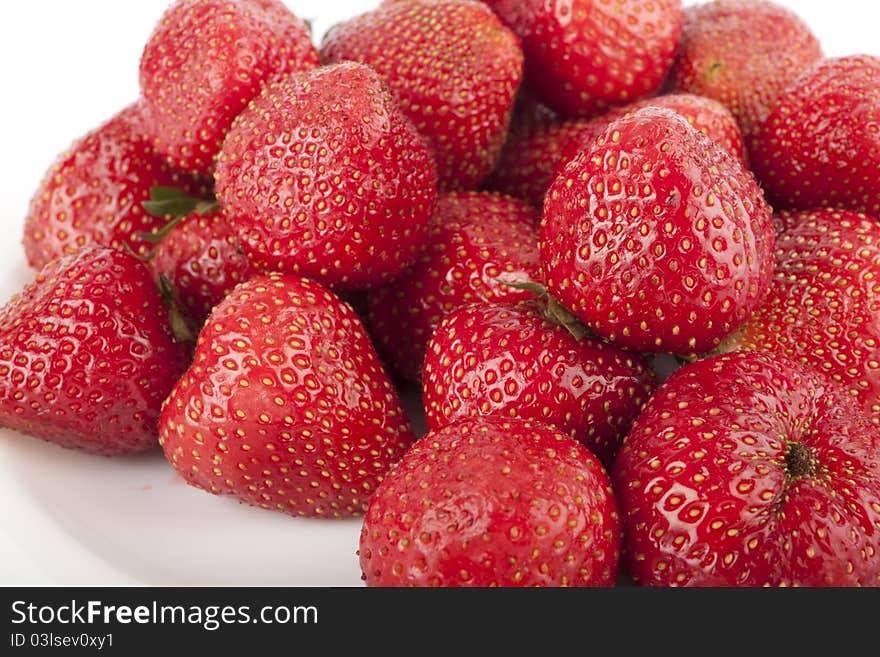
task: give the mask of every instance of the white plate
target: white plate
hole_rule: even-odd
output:
[[[360,521],[343,522],[294,519],[208,495],[183,484],[158,452],[137,457],[111,459],[84,455],[9,432],[0,430],[0,584],[169,585],[360,585],[356,552]],[[0,303],[32,279],[20,246],[22,222],[29,198],[48,165],[73,139],[91,129],[133,100],[137,93],[137,64],[142,45],[170,0],[121,3],[110,0],[50,1],[35,3],[5,3],[0,12],[0,87],[5,91],[0,111],[3,150],[0,159],[0,254]],[[783,2],[805,17],[824,43],[827,54],[839,55],[857,51],[877,53],[875,38],[876,10],[860,0],[816,1],[790,0]],[[322,17],[314,23],[317,35],[335,22],[378,4],[370,0],[337,1],[288,0],[289,6],[303,18]]]

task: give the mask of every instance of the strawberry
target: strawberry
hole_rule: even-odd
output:
[[[321,50],[322,57],[329,62],[348,60],[363,62],[377,71],[387,82],[403,112],[413,121],[433,152],[442,191],[474,189],[487,177],[497,160],[507,133],[515,96],[523,74],[523,55],[517,39],[486,6],[473,0],[409,0],[405,2],[388,2],[373,10],[335,27],[326,35]]]
[[[145,46],[140,63],[140,86],[145,106],[145,123],[157,149],[179,168],[210,176],[214,159],[233,120],[260,91],[263,85],[292,73],[316,67],[319,62],[307,26],[278,0],[178,0],[167,9]]]
[[[614,106],[623,105],[654,93],[660,88],[673,62],[682,26],[682,11],[680,0],[617,0],[612,3],[601,0],[573,0],[563,3],[540,0],[486,0],[497,14],[522,39],[528,81],[543,101],[565,116],[591,117],[602,113]]]
[[[540,250],[546,285],[552,295],[601,336],[637,351],[663,351],[689,356],[710,350],[747,319],[768,288],[773,268],[773,224],[770,210],[752,176],[735,159],[671,110],[647,107],[611,123],[592,146],[567,163],[550,188],[544,208]]]
[[[800,213],[782,213],[779,221],[783,228],[777,237],[775,274],[767,297],[740,331],[726,340],[722,348],[727,351],[740,348],[768,351],[817,368],[844,386],[876,426],[880,426],[880,225],[875,218],[851,212],[823,209]]]
[[[155,186],[182,186],[192,192],[197,191],[197,181],[170,168],[153,150],[143,131],[140,105],[135,104],[126,108],[111,119],[79,140],[51,166],[32,200],[25,220],[23,244],[29,264],[38,270],[55,258],[65,254],[71,254],[86,246],[100,245],[118,248],[128,247],[142,257],[150,251],[150,243],[138,235],[158,230],[168,219],[152,216],[143,210],[142,203],[150,198],[150,189]]]
[[[414,266],[389,285],[370,292],[369,299],[372,334],[399,374],[412,381],[419,381],[427,343],[433,330],[447,313],[472,301],[511,302],[531,299],[533,293],[509,286],[537,279],[539,271],[538,255],[537,212],[522,201],[501,195],[484,192],[458,192],[440,196],[433,219],[433,225],[428,247]]]
[[[675,111],[683,117],[696,129],[710,137],[719,145],[744,164],[748,164],[742,139],[735,119],[723,105],[711,99],[685,94],[678,94],[645,99],[611,111],[593,119],[572,119],[513,126],[496,170],[488,182],[487,187],[523,198],[537,206],[542,205],[547,190],[555,177],[569,160],[573,159],[581,150],[591,147],[594,141],[611,122],[645,107],[660,107]]]
[[[502,418],[462,419],[420,439],[382,483],[372,499],[361,531],[359,556],[364,580],[368,586],[613,586],[619,568],[620,528],[616,502],[605,469],[587,449],[562,433],[541,424]]]
[[[601,117],[589,122],[581,134],[567,144],[561,154],[557,171],[583,148],[589,148],[605,127],[614,121],[646,107],[656,107],[672,110],[687,120],[692,127],[710,138],[719,146],[747,167],[749,164],[742,137],[736,120],[726,107],[713,99],[689,94],[670,94],[642,100],[623,107],[612,110]]]
[[[160,406],[186,365],[187,350],[172,338],[161,299],[144,265],[126,252],[91,245],[74,254],[62,256],[40,270],[35,279],[0,310],[0,425],[67,447],[98,454],[111,455],[141,451],[156,446]]]
[[[256,274],[244,254],[223,211],[219,208],[201,212],[190,212],[173,225],[165,235],[161,235],[148,264],[158,285],[164,280],[173,288],[191,321],[195,326],[201,326],[214,306],[224,299],[237,284]]]
[[[505,304],[478,303],[460,308],[447,315],[435,331],[428,346],[423,375],[424,405],[429,429],[436,429],[464,417],[495,416],[506,418],[515,417],[553,425],[585,445],[606,465],[610,465],[623,437],[654,387],[654,378],[645,358],[586,335],[580,326],[572,325],[566,312],[561,318],[556,307],[548,304],[543,313],[536,305],[523,303],[516,307]]]
[[[678,54],[669,79],[669,90],[706,96],[724,104],[737,120],[749,151],[753,149],[753,141],[779,95],[795,77],[809,68],[823,56],[820,44],[807,25],[791,10],[766,0],[714,0],[685,8],[683,30]]]
[[[168,460],[189,484],[215,494],[230,495],[246,503],[298,516],[341,517],[362,514],[369,498],[391,464],[398,460],[414,438],[408,419],[362,325],[350,307],[318,283],[300,276],[275,274],[254,277],[240,285],[215,308],[199,336],[193,364],[174,387],[162,410],[159,439]]]
[[[819,373],[763,354],[741,352],[705,359],[677,371],[656,392],[633,427],[615,463],[612,476],[624,523],[624,565],[638,584],[658,586],[880,586],[880,437],[843,389]]]
[[[778,207],[806,210],[822,207],[835,207],[880,216],[880,72],[880,58],[865,55],[825,60],[803,75],[781,95],[765,123],[754,151],[754,171],[763,183],[769,199]]]
[[[430,217],[436,197],[436,180],[429,151],[410,121],[400,112],[379,76],[365,65],[348,62],[293,75],[286,80],[269,85],[235,121],[223,145],[215,172],[217,195],[248,257],[258,270],[301,273],[338,288],[366,288],[391,280],[415,260],[428,238]]]

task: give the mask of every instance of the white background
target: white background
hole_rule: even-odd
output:
[[[0,430],[0,584],[301,585],[357,585],[360,579],[355,553],[359,523],[296,520],[217,499],[181,484],[159,455],[113,460],[82,455]],[[4,3],[0,12],[0,275],[0,304],[31,279],[20,245],[23,218],[29,199],[48,166],[74,139],[92,129],[138,97],[137,72],[142,47],[168,3],[164,0],[32,0]],[[831,57],[859,52],[880,55],[877,3],[860,0],[782,0],[808,22]],[[377,0],[288,0],[287,5],[301,17],[311,20],[318,36],[334,23],[379,4]]]

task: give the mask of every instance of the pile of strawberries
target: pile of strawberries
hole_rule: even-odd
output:
[[[628,579],[642,585],[880,585],[880,58],[863,54],[829,60],[800,18],[767,0],[714,0],[684,9],[677,0],[494,0],[391,0],[330,30],[317,50],[306,25],[278,0],[178,0],[166,11],[142,53],[139,100],[74,144],[48,171],[25,218],[24,248],[37,279],[0,310],[0,425],[68,447],[110,456],[161,447],[170,464],[194,487],[297,517],[364,517],[358,554],[367,585],[611,585]],[[417,439],[398,392],[419,385],[429,432]]]

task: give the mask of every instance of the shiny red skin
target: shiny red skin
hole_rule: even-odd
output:
[[[694,128],[710,138],[718,145],[747,167],[749,163],[742,136],[735,118],[721,103],[710,98],[686,94],[671,94],[642,100],[624,107],[615,109],[587,123],[581,134],[570,140],[562,151],[556,169],[557,175],[567,162],[575,157],[579,151],[591,148],[595,140],[611,122],[646,107],[657,107],[671,110],[679,114]]]
[[[362,64],[348,62],[298,74],[266,87],[260,96],[236,119],[219,156],[215,174],[217,197],[226,212],[249,259],[258,270],[302,274],[339,289],[364,289],[389,281],[414,262],[429,237],[430,219],[436,199],[436,179],[429,150],[411,122],[400,112],[378,75]]]
[[[366,586],[472,587],[581,586],[605,587],[614,585],[618,570],[620,546],[620,520],[608,476],[598,460],[584,447],[562,433],[542,424],[502,418],[464,419],[426,435],[415,444],[377,490],[366,515],[360,537],[360,562]]]
[[[805,210],[821,207],[833,207],[880,216],[880,58],[866,55],[856,56],[825,60],[800,77],[781,95],[765,123],[754,151],[754,169],[774,207]]]
[[[819,369],[843,385],[856,400],[875,426],[880,426],[880,223],[874,218],[852,212],[823,209],[801,213],[782,213],[778,220],[783,229],[777,236],[777,263],[773,280],[767,296],[742,329],[725,342],[724,349],[745,348],[771,352]]]
[[[599,0],[490,0],[486,2],[522,40],[529,84],[545,102],[564,116],[589,117],[599,115],[612,107],[629,103],[657,92],[672,65],[682,27],[682,9],[680,0],[618,0],[611,2]]]
[[[205,214],[192,213],[182,219],[154,249],[149,265],[158,285],[160,276],[164,276],[176,292],[179,301],[195,325],[201,326],[214,306],[224,299],[235,286],[257,274],[246,257],[223,211],[218,210]]]
[[[147,42],[140,61],[140,86],[145,106],[146,127],[157,149],[179,168],[205,176],[211,175],[215,157],[233,120],[260,91],[264,85],[292,73],[316,67],[320,63],[307,26],[278,0],[177,0],[166,11]]]
[[[138,237],[138,233],[146,233],[163,227],[168,220],[155,217],[144,211],[141,204],[149,199],[152,186],[175,186],[195,192],[198,186],[195,180],[170,168],[153,150],[149,140],[144,136],[140,105],[134,103],[108,121],[78,140],[53,163],[33,196],[24,224],[23,244],[29,264],[38,270],[56,257],[77,252],[82,247],[100,245],[120,249],[127,245],[138,255],[146,256],[152,248],[151,243]]]
[[[428,341],[434,329],[447,313],[473,301],[516,302],[532,299],[533,293],[512,288],[507,283],[522,283],[538,280],[540,271],[538,251],[537,212],[521,200],[486,192],[458,192],[440,196],[432,223],[432,232],[428,246],[414,266],[389,285],[369,292],[369,301],[372,335],[397,372],[408,380],[419,382]]]
[[[725,107],[712,99],[685,94],[649,98],[610,111],[593,119],[546,120],[541,122],[514,123],[497,168],[487,183],[487,187],[522,198],[539,207],[543,204],[547,189],[567,162],[592,145],[595,140],[611,122],[645,107],[659,107],[676,111],[696,129],[710,137],[720,146],[748,167],[748,162],[743,143],[736,121]]]
[[[434,156],[441,191],[476,189],[494,167],[506,137],[516,94],[523,76],[523,54],[516,36],[482,3],[470,0],[409,0],[405,2],[391,2],[334,27],[327,34],[321,48],[322,59],[329,62],[348,60],[363,62],[377,71],[389,85],[402,111],[409,117],[426,140]]]
[[[109,456],[146,450],[157,445],[157,427],[161,404],[188,363],[188,349],[172,339],[165,308],[145,266],[130,254],[109,248],[89,246],[74,254],[60,257],[39,271],[35,279],[0,310],[0,425],[66,447]]]
[[[391,465],[401,457],[415,437],[398,398],[356,313],[330,291],[311,279],[276,273],[253,278],[240,285],[215,308],[198,338],[194,362],[173,389],[164,406],[160,420],[160,441],[167,459],[189,484],[214,494],[232,496],[245,503],[298,516],[337,518],[362,515],[369,499]]]
[[[423,397],[428,427],[433,430],[462,418],[483,416],[514,417],[553,425],[590,449],[606,466],[610,466],[623,438],[656,384],[651,368],[642,356],[588,336],[577,339],[566,329],[546,319],[539,309],[530,304],[483,304],[465,306],[447,315],[435,331],[428,346],[423,375]]]
[[[753,148],[756,135],[778,97],[790,83],[822,57],[821,44],[807,25],[790,9],[766,0],[713,0],[684,8],[684,23],[678,55],[669,77],[668,91],[675,93],[690,93],[715,99],[725,105],[737,120],[749,151]]]
[[[550,188],[544,208],[540,248],[546,286],[552,295],[601,336],[634,350],[692,355],[709,351],[746,320],[768,289],[772,275],[774,238],[771,212],[751,174],[735,159],[673,111],[647,107],[611,123],[592,148],[571,160]]]
[[[843,389],[819,373],[761,354],[741,352],[706,359],[680,369],[658,389],[629,434],[611,472],[624,523],[624,567],[638,584],[654,586],[879,586],[880,578],[880,438]]]

